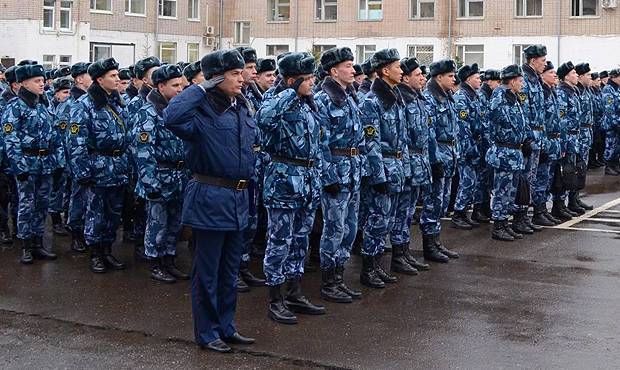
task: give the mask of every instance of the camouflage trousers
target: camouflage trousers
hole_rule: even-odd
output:
[[[467,162],[459,162],[458,166],[459,170],[459,182],[454,209],[456,211],[461,211],[466,210],[473,203],[474,195],[478,181],[478,166]]]
[[[593,143],[593,133],[592,128],[582,126],[580,129],[579,141],[580,145],[579,155],[588,163],[589,153]]]
[[[532,195],[532,201],[535,206],[539,206],[545,204],[549,198],[549,194],[551,182],[553,178],[553,171],[555,167],[554,161],[549,159],[544,162],[540,162],[537,170],[537,174],[534,186],[534,191]]]
[[[506,171],[495,169],[494,176],[494,188],[492,202],[492,219],[495,221],[503,221],[508,219],[509,215],[513,213],[515,209],[515,201],[517,190],[517,183],[516,185],[517,177],[515,175],[518,171]]]
[[[411,237],[411,227],[415,213],[416,205],[419,196],[420,186],[413,186],[400,193],[396,210],[393,227],[391,228],[390,241],[392,245],[409,245]]]
[[[15,176],[8,174],[0,173],[0,231],[9,232],[8,222],[11,217],[13,221],[13,227],[16,231],[17,216],[18,212],[18,194]]]
[[[360,203],[358,215],[358,227],[357,225],[358,230],[362,230],[366,222],[368,215],[368,206],[370,199],[370,187],[365,180],[361,185],[360,192]]]
[[[493,168],[486,164],[487,163],[482,163],[479,168],[477,174],[477,180],[475,189],[474,193],[473,204],[479,204],[487,202],[490,198],[493,187]]]
[[[525,158],[525,168],[524,173],[527,179],[528,179],[528,183],[530,187],[530,195],[534,194],[534,185],[536,182],[537,170],[539,163],[541,150],[533,150],[531,155]],[[522,210],[526,210],[529,206],[515,206]]]
[[[322,270],[328,270],[337,267],[342,267],[349,260],[352,247],[356,235],[360,195],[359,191],[355,192],[343,191],[334,195],[327,193],[323,194],[321,200],[321,206],[323,217],[323,226],[320,244],[320,266]]]
[[[69,199],[67,190],[68,178],[67,174],[63,172],[63,174],[58,182],[53,184],[51,195],[49,202],[49,212],[54,213],[60,213],[64,211],[68,208],[68,199]]]
[[[156,258],[168,255],[174,256],[176,253],[176,245],[178,236],[181,226],[182,197],[173,197],[168,200],[146,200],[147,218],[144,241],[145,255],[149,257]]]
[[[553,200],[556,200],[565,201],[568,195],[568,191],[562,191],[562,192],[554,194],[553,195]],[[571,161],[574,165],[576,162],[576,154],[568,154],[567,152],[566,156],[567,156],[569,161]],[[552,168],[551,166],[550,170],[553,175],[555,172],[555,166],[557,165],[557,161],[556,161],[552,163]],[[550,180],[553,181],[553,178]]]
[[[446,177],[434,180],[431,184],[422,186],[421,190],[421,194],[423,201],[423,208],[420,217],[420,227],[423,235],[439,235],[441,231],[441,218],[446,214],[450,199],[452,177]]]
[[[304,272],[304,260],[308,249],[309,239],[309,235],[313,226],[315,215],[315,210],[306,208],[293,209],[267,208],[268,216],[268,238],[263,265],[266,278],[266,284],[270,286],[281,285],[288,279],[294,279],[302,276]]]
[[[383,253],[387,237],[394,225],[398,202],[401,193],[391,192],[384,194],[377,192],[371,187],[368,194],[369,199],[368,206],[368,215],[364,229],[364,235],[362,249],[362,255],[376,256]]]
[[[87,196],[88,188],[73,181],[71,185],[67,223],[68,228],[74,233],[82,233],[84,227],[88,198]]]
[[[104,244],[112,245],[116,238],[116,232],[120,222],[120,218],[123,204],[123,195],[124,186],[101,187],[95,186],[90,186],[87,191],[87,208],[85,218],[85,222],[84,235],[87,245]]]
[[[49,203],[49,199],[52,186],[52,175],[30,175],[28,179],[24,181],[17,181],[18,201],[17,230],[17,237],[22,240],[43,236],[45,228],[45,224]]]
[[[620,149],[617,144],[620,144],[620,140],[618,140],[618,134],[614,131],[608,131],[605,140],[605,146],[604,157],[605,161],[610,162],[617,162],[620,157]]]
[[[243,253],[241,257],[241,261],[246,262],[250,262],[250,249],[256,235],[258,225],[257,208],[257,204],[258,198],[261,193],[258,184],[255,180],[250,180],[248,186],[249,209],[248,226],[243,232],[243,238],[242,249]]]

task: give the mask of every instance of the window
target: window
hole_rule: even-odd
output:
[[[524,54],[524,50],[530,45],[527,44],[523,44],[525,45],[514,45],[513,48],[513,60],[514,64],[521,65],[525,63],[526,59]]]
[[[459,0],[459,9],[458,17],[463,18],[467,18],[484,17],[484,1],[480,0]]]
[[[535,17],[542,16],[542,0],[516,0],[516,17]]]
[[[55,55],[43,55],[43,60],[42,65],[46,71],[54,68],[55,64]]]
[[[159,57],[162,63],[176,64],[176,50],[177,44],[174,42],[159,42]]]
[[[146,15],[146,3],[145,5],[146,0],[125,0],[125,13],[127,14],[138,15]]]
[[[91,48],[90,52],[91,62],[94,62],[101,59],[106,59],[111,57],[112,55],[112,49],[111,45],[103,44],[97,44],[91,43]]]
[[[415,19],[434,18],[435,2],[434,0],[410,0],[411,5],[410,12],[410,18]]]
[[[43,28],[46,29],[53,29],[54,27],[54,21],[55,15],[54,17],[55,7],[55,1],[53,0],[44,0],[43,5]]]
[[[289,46],[287,45],[267,45],[266,52],[267,56],[271,56],[275,57],[281,54],[289,51]]]
[[[483,68],[484,62],[484,45],[457,45],[457,55],[464,64],[470,65],[476,62],[480,68]]]
[[[234,44],[241,45],[249,45],[250,41],[250,22],[235,22],[234,39]]]
[[[269,4],[269,21],[289,21],[290,17],[290,0],[268,0]]]
[[[359,0],[359,13],[358,18],[361,20],[382,20],[383,18],[382,0]]]
[[[337,0],[316,0],[316,20],[337,20]]]
[[[161,17],[176,18],[177,14],[177,0],[159,0],[159,16]]]
[[[199,44],[197,43],[187,43],[187,58],[189,63],[197,62],[196,61],[200,59],[199,52]]]
[[[376,51],[376,45],[357,45],[356,50],[357,51],[356,56],[358,63],[361,63],[366,60],[370,58]]]
[[[337,46],[335,45],[319,45],[315,44],[314,46],[313,44],[313,53],[316,54],[321,54],[325,51],[329,49],[334,48]]]
[[[598,16],[599,0],[572,0],[571,12],[571,16],[575,17],[590,16]]]
[[[111,2],[113,0],[90,0],[90,9],[96,11],[101,11],[110,12],[112,11]]]
[[[60,30],[72,30],[72,1],[60,1]]]
[[[200,19],[199,8],[200,0],[188,0],[188,19],[194,20],[198,20]]]
[[[68,55],[61,55],[59,59],[59,67],[70,66],[71,66],[71,61],[72,57]]]
[[[434,58],[434,45],[408,45],[408,56],[417,58],[421,65],[428,65],[433,62]]]

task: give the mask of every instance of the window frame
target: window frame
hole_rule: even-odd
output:
[[[524,53],[524,49],[533,44],[513,44],[512,46],[513,62],[518,65],[522,65],[526,63],[527,62],[525,56],[523,55]],[[517,62],[517,55],[516,51],[517,48],[521,48],[520,49],[519,57],[520,63]]]
[[[526,15],[527,13],[527,0],[515,0],[514,3],[514,17],[517,18],[529,18],[527,19],[536,18],[543,18],[544,16],[544,0],[539,0],[541,4],[541,14],[539,15]],[[518,12],[518,4],[519,2],[523,3],[524,15],[518,15],[517,10]]]
[[[158,18],[161,19],[177,20],[178,18],[178,4],[179,0],[158,0]],[[165,2],[173,2],[175,3],[174,12],[174,16],[171,16],[163,15],[164,6]]]
[[[56,12],[56,1],[52,0],[52,5],[45,5],[45,0],[43,2],[43,11],[42,24],[43,30],[48,31],[54,30],[56,26],[56,18],[55,20]],[[45,24],[46,19],[45,14],[46,10],[49,11],[51,10],[51,27],[46,27]]]
[[[337,22],[338,18],[338,0],[315,0],[315,14],[314,21],[317,22]],[[326,19],[325,16],[325,9],[328,7],[335,7],[336,9],[336,18],[334,19]],[[319,8],[321,9],[321,17],[316,13],[319,11]],[[330,5],[325,5],[326,1],[330,1]],[[319,6],[319,2],[320,2],[320,6]]]
[[[464,65],[466,64],[470,64],[472,63],[468,63],[465,57],[466,54],[481,53],[482,53],[482,58],[481,62],[475,62],[478,63],[480,69],[484,69],[485,59],[485,45],[483,44],[457,44],[456,46],[457,50],[457,54],[456,54],[460,59],[461,57],[461,61]],[[482,47],[482,51],[470,52],[465,51],[467,47],[472,47],[475,46],[480,46]],[[459,48],[463,48],[463,55],[461,56],[459,52]]]
[[[72,65],[71,60],[72,62],[72,56],[70,55],[59,55],[58,66],[59,67],[70,66]],[[68,58],[68,62],[62,62],[63,57],[64,58]]]
[[[291,51],[290,50],[290,45],[288,44],[267,44],[266,47],[266,57],[270,57],[275,58],[279,55],[283,53]],[[278,54],[274,53],[269,53],[269,49],[270,47],[278,49],[276,48],[281,47],[286,47],[286,50],[279,53]]]
[[[89,51],[90,55],[89,58],[91,62],[95,62],[98,60],[95,56],[95,49],[98,48],[104,48],[109,49],[109,54],[108,58],[112,56],[112,45],[107,43],[103,43],[91,42],[90,44]]]
[[[367,54],[371,51],[366,50],[367,47],[373,47],[375,51],[372,51],[372,54],[376,53],[377,49],[377,45],[375,44],[358,44],[360,45],[356,45],[356,55],[355,53],[356,60],[358,60],[360,64],[364,62],[366,60],[372,56],[367,56]],[[364,48],[363,49],[360,56],[360,48]]]
[[[146,17],[147,7],[147,0],[125,0],[125,15],[128,16],[142,17]],[[136,1],[140,1],[144,2],[144,13],[138,13],[133,11],[132,7],[132,3]],[[128,8],[129,5],[129,10]]]
[[[170,64],[176,64],[178,60],[178,44],[177,42],[169,41],[158,41],[158,57],[162,63],[166,62]],[[162,50],[166,49],[167,50],[173,50],[170,48],[164,48],[165,43],[166,44],[170,44],[174,45],[174,59],[173,61],[165,60],[162,55]]]
[[[384,0],[356,0],[358,4],[357,20],[359,21],[366,22],[378,22],[383,21],[384,17]],[[380,3],[381,5],[381,17],[376,19],[370,19],[369,16],[369,8],[370,2],[375,3]],[[362,10],[361,7],[361,2],[364,1],[365,6],[366,18],[362,18],[361,15]]]
[[[187,20],[193,22],[199,22],[201,19],[200,10],[201,12],[200,0],[188,0],[188,9]],[[191,4],[195,4],[196,10],[196,12],[195,17],[191,17],[190,14],[190,9],[193,9],[191,5]]]
[[[187,60],[189,63],[193,63],[199,60],[200,60],[200,43],[196,42],[188,42],[186,46],[187,50]],[[190,46],[192,46],[195,45],[196,49],[196,58],[195,60],[191,60],[190,55]]]
[[[335,44],[313,44],[312,47],[312,52],[316,54],[321,54],[325,51],[331,48],[337,47],[337,45]]]
[[[408,44],[407,47],[407,53],[408,57],[413,57],[417,58],[421,65],[430,65],[434,59],[435,55],[435,51],[434,44]],[[422,47],[429,47],[431,48],[430,55],[431,53],[430,61],[421,60],[418,56],[419,53],[417,49]],[[411,51],[412,49],[416,51],[412,55]],[[429,54],[429,52],[421,52],[424,54]]]
[[[409,0],[409,20],[431,20],[435,19],[436,7],[436,0]],[[433,16],[431,17],[421,17],[421,4],[423,3],[433,3]],[[417,1],[417,5],[416,9],[418,16],[416,17],[413,16],[413,1]]]
[[[59,3],[59,30],[61,31],[68,32],[72,32],[73,30],[73,1],[67,0],[60,0]],[[62,27],[62,20],[63,12],[68,12],[69,26],[68,28]],[[62,7],[63,3],[68,3],[70,7]]]
[[[571,0],[570,20],[571,19],[585,19],[600,18],[601,16],[601,1],[599,0],[595,0],[596,2],[596,14],[594,15],[583,15],[583,4],[584,0]],[[580,8],[580,14],[582,15],[573,15],[573,9],[574,5],[572,4],[576,1],[579,1],[581,5]]]
[[[247,20],[236,20],[234,21],[233,22],[234,26],[233,35],[233,45],[238,46],[246,46],[250,44],[251,40],[251,22]],[[248,28],[248,32],[247,43],[244,43],[243,40],[244,33],[243,32],[243,24],[246,24],[247,22]],[[238,31],[240,31],[240,36],[242,36],[238,38]],[[237,27],[239,26],[240,28]]]
[[[267,23],[286,23],[290,22],[291,16],[291,0],[267,0],[268,4],[267,9],[268,14],[267,15]],[[276,19],[275,15],[279,15],[278,11],[281,6],[286,5],[284,4],[288,4],[289,12],[288,19]],[[273,7],[270,5],[273,1]]]
[[[480,20],[485,18],[486,10],[485,12],[486,4],[486,0],[458,0],[457,3],[457,20]],[[476,3],[478,2],[482,2],[482,16],[473,16],[469,15],[469,4],[472,3]],[[461,14],[461,1],[464,1],[464,4],[466,11],[463,16],[459,15]]]
[[[42,55],[42,62],[41,64],[45,70],[49,70],[55,68],[56,66],[56,55],[50,54],[46,54]],[[53,57],[51,58],[52,60],[51,61],[47,60],[45,60],[49,58],[45,58],[48,57]]]
[[[109,9],[99,9],[93,8],[93,1],[96,7],[97,0],[90,0],[89,8],[89,12],[93,13],[106,14],[113,14],[112,0],[105,0],[109,6]]]

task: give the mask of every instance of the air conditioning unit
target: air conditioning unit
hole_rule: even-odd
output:
[[[601,4],[602,8],[607,9],[613,9],[617,8],[617,0],[601,0]]]
[[[216,41],[215,37],[205,37],[204,36],[203,41],[204,46],[210,47],[214,47],[215,45],[215,41]]]
[[[214,34],[215,30],[213,26],[206,26],[205,29],[204,33],[206,36],[210,36]]]

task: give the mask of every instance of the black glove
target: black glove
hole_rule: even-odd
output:
[[[532,153],[532,148],[530,140],[525,140],[522,145],[522,150],[521,148],[524,157],[530,157]]]
[[[26,181],[29,179],[29,173],[22,173],[17,175],[16,176],[17,180],[21,182]]]
[[[291,87],[297,93],[300,86],[305,80],[302,76],[295,81]]]
[[[203,81],[200,85],[205,91],[215,88],[217,85],[224,81],[224,79],[225,79],[223,75],[219,75],[211,79]]]
[[[94,182],[89,176],[88,178],[84,178],[77,180],[77,182],[79,185],[86,186],[90,186],[94,184]]]
[[[436,162],[431,165],[432,174],[432,178],[436,180],[440,179],[440,178],[444,177],[444,170],[445,170],[442,162]]]
[[[539,163],[544,163],[548,161],[549,160],[549,156],[547,152],[544,150],[542,150],[540,154],[539,161]]]
[[[388,193],[388,186],[387,182],[383,182],[381,183],[380,183],[372,185],[373,188],[377,193],[384,194]]]
[[[340,184],[336,183],[329,185],[323,187],[324,192],[325,192],[331,195],[335,195],[339,193],[341,189]]]
[[[154,192],[147,194],[147,199],[150,200],[157,200],[162,198],[162,196],[161,192],[155,191],[157,192]]]

